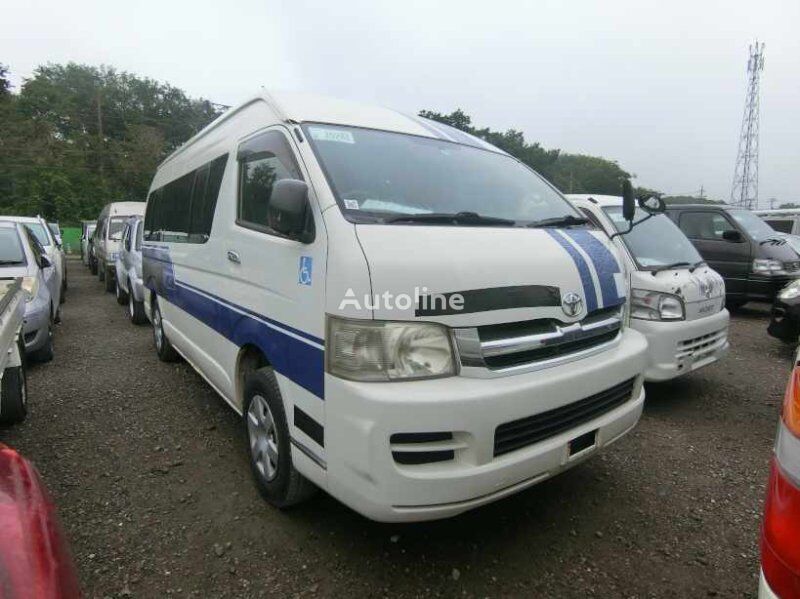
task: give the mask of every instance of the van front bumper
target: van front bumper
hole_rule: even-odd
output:
[[[628,328],[617,345],[597,355],[548,369],[499,378],[481,379],[460,376],[431,380],[385,383],[352,382],[326,374],[325,417],[325,442],[328,492],[368,518],[380,521],[418,521],[448,517],[510,495],[569,468],[614,441],[633,428],[641,415],[644,398],[641,374],[646,366],[646,339],[636,331]],[[500,425],[577,402],[629,380],[634,381],[630,398],[608,411],[533,444],[495,457],[495,429]],[[452,432],[452,441],[435,441],[429,444],[431,452],[452,446],[454,456],[446,461],[418,464],[399,463],[392,454],[399,449],[389,438],[396,433],[437,433]],[[594,443],[580,451],[570,452],[570,442],[595,430]]]
[[[713,363],[722,358],[729,350],[728,332],[729,320],[729,311],[724,309],[716,314],[692,321],[676,321],[668,322],[631,319],[631,326],[643,334],[648,340],[649,365],[645,371],[645,380],[651,382],[664,381],[669,380]]]

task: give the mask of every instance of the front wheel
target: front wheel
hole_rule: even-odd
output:
[[[128,296],[128,309],[130,321],[136,325],[144,324],[147,320],[143,302],[136,300],[132,291],[129,291]],[[129,281],[129,290],[134,289]]]
[[[96,266],[96,270],[99,282],[103,282],[105,278],[106,270],[104,266],[98,262]]]
[[[30,354],[30,358],[38,362],[49,362],[54,358],[53,325],[54,318],[48,323],[47,338],[45,345],[37,350],[36,350]]]
[[[245,379],[244,390],[244,416],[251,470],[260,493],[271,504],[281,509],[289,507],[305,500],[315,492],[316,487],[293,467],[290,436],[280,391],[271,368],[265,367],[248,374]]]
[[[121,286],[115,276],[115,296],[116,300],[119,305],[126,305],[128,302],[128,294]]]
[[[14,424],[24,421],[27,415],[27,393],[26,374],[24,365],[6,368],[3,374],[0,392],[0,424]]]
[[[157,354],[160,360],[164,362],[174,362],[179,359],[179,355],[169,341],[163,328],[163,319],[156,299],[154,297],[152,307],[152,313],[154,340]]]

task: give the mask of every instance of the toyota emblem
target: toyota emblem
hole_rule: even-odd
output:
[[[578,315],[581,312],[583,304],[583,299],[577,293],[569,292],[562,296],[562,309],[567,316],[574,317]]]

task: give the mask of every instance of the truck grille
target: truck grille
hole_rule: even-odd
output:
[[[630,379],[615,386],[573,403],[538,414],[499,425],[495,430],[494,457],[540,442],[598,417],[627,402],[632,396],[635,379]]]
[[[477,366],[497,371],[530,364],[543,363],[593,348],[612,341],[618,337],[622,324],[622,307],[615,307],[597,310],[587,315],[582,321],[568,324],[555,319],[543,319],[455,330],[455,336],[463,366]]]

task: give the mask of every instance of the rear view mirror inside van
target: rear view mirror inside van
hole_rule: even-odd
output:
[[[304,181],[293,179],[283,179],[276,182],[273,187],[268,208],[268,220],[270,228],[281,234],[305,243],[312,241],[314,236],[313,221],[310,214],[310,207],[308,197],[308,186]]]

